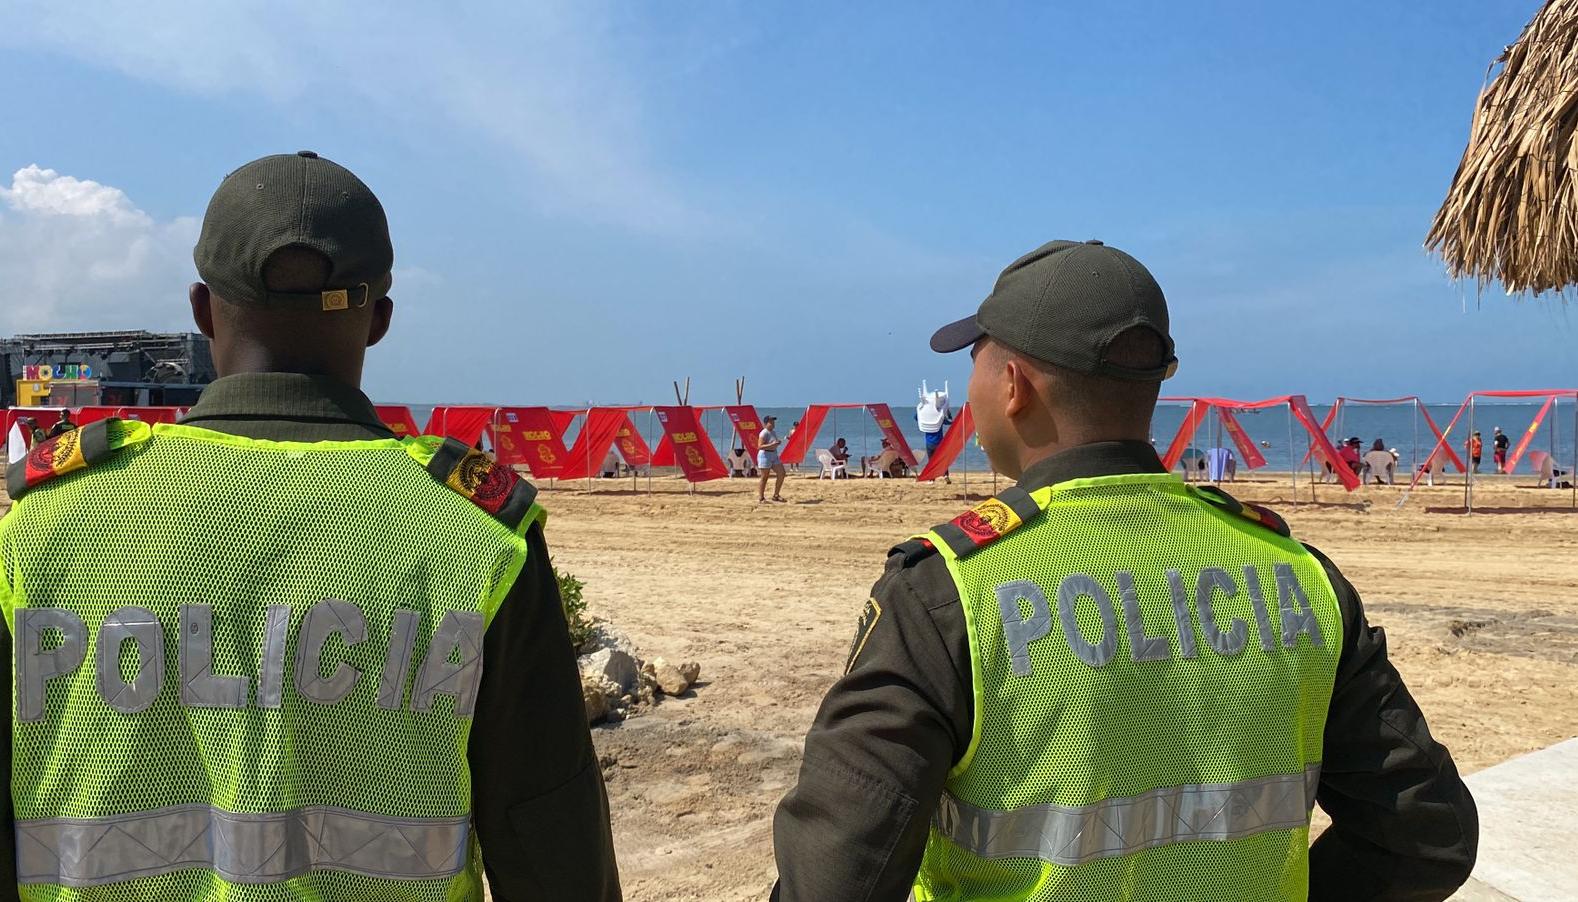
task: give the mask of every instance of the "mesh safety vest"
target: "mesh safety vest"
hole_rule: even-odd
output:
[[[0,524],[0,600],[14,640],[12,788],[21,897],[28,900],[481,900],[480,863],[470,825],[471,787],[465,752],[482,667],[483,633],[526,561],[525,529],[543,516],[529,485],[479,452],[435,439],[302,443],[256,441],[189,427],[106,421],[38,447],[7,476],[12,495],[25,494]]]
[[[1084,478],[1028,493],[1014,488],[924,536],[942,554],[959,588],[970,640],[975,715],[972,742],[947,781],[914,890],[916,900],[1073,900],[1077,902],[1305,899],[1308,885],[1308,827],[1319,773],[1324,725],[1342,640],[1337,598],[1321,565],[1296,541],[1265,527],[1272,520],[1224,496],[1194,490],[1169,474]]]

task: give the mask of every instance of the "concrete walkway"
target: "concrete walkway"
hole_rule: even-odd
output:
[[[1578,899],[1578,737],[1475,773],[1466,778],[1478,806],[1481,828],[1478,860],[1471,882],[1452,898],[1458,902],[1547,902]]]

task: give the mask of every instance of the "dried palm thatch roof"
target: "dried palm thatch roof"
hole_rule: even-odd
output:
[[[1474,278],[1482,289],[1490,281],[1500,282],[1509,293],[1559,291],[1578,284],[1578,119],[1578,0],[1551,0],[1541,8],[1517,40],[1495,61],[1502,68],[1481,92],[1473,119],[1469,141],[1446,199],[1434,219],[1425,246],[1441,254],[1453,278]]]

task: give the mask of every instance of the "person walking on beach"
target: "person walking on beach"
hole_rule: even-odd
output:
[[[758,434],[758,455],[757,466],[759,473],[759,504],[767,501],[765,494],[769,475],[775,478],[772,502],[786,502],[780,493],[786,478],[786,472],[779,453],[782,442],[776,432],[777,416],[769,415],[763,419],[764,426]]]
[[[844,675],[829,691],[806,738],[798,783],[780,803],[774,823],[778,900],[1129,900],[1445,899],[1468,878],[1477,851],[1477,813],[1470,795],[1387,656],[1384,635],[1368,625],[1357,593],[1331,561],[1293,538],[1278,515],[1168,473],[1146,438],[1161,384],[1177,367],[1162,290],[1137,259],[1096,242],[1055,241],[1009,265],[975,315],[938,330],[930,344],[939,353],[971,348],[974,366],[968,391],[981,445],[995,468],[1019,484],[894,549],[861,617]],[[1311,846],[1310,815],[1318,801],[1333,823]]]
[[[1474,431],[1471,436],[1469,443],[1469,451],[1471,459],[1472,470],[1475,474],[1479,472],[1482,458],[1483,443],[1480,431]]]
[[[1499,427],[1494,427],[1493,444],[1494,448],[1493,459],[1498,473],[1506,472],[1505,466],[1510,446],[1510,439]]]
[[[458,440],[394,437],[359,387],[366,352],[390,327],[393,253],[382,204],[353,173],[310,152],[264,157],[229,174],[211,198],[197,244],[190,307],[220,374],[178,426],[106,419],[50,439],[6,473],[14,507],[0,524],[0,598],[15,647],[6,794],[14,821],[5,832],[0,898],[206,899],[481,900],[484,869],[498,902],[538,899],[619,900],[620,894],[604,789],[533,486]]]

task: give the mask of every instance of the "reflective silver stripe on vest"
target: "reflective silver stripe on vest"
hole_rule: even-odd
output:
[[[77,887],[101,885],[189,869],[212,870],[231,883],[270,883],[315,870],[336,870],[385,879],[429,879],[450,877],[462,871],[468,856],[469,818],[395,818],[329,807],[310,807],[282,813],[237,814],[201,805],[188,805],[109,817],[18,820],[16,824],[18,882],[25,884],[52,884]]]
[[[1310,764],[1302,774],[1272,776],[1235,783],[1176,786],[1076,807],[1044,804],[1003,811],[978,808],[944,793],[933,826],[952,843],[979,857],[988,859],[1033,858],[1072,867],[1094,859],[1120,856],[1172,843],[1200,840],[1232,840],[1259,833],[1307,826],[1313,805],[1321,767]]]

